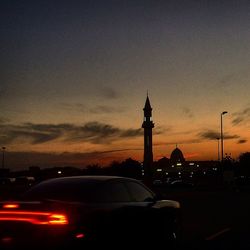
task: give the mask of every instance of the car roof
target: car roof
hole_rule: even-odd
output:
[[[81,187],[81,193],[84,192],[87,198],[88,193],[91,194],[91,190],[95,192],[94,190],[101,189],[105,185],[109,183],[112,185],[113,180],[123,180],[126,182],[132,182],[141,183],[147,190],[153,194],[153,192],[144,185],[138,180],[131,178],[116,176],[99,176],[96,175],[92,176],[79,176],[61,177],[50,179],[43,181],[32,187],[23,195],[30,198],[34,194],[33,198],[37,199],[39,195],[50,194],[51,192],[58,193],[59,190],[61,194],[63,189],[65,193],[64,195],[68,195],[72,196],[72,192],[76,194]]]
[[[104,182],[112,180],[116,180],[120,179],[123,180],[127,180],[136,181],[135,179],[123,177],[117,176],[100,176],[95,175],[91,176],[78,176],[60,177],[51,179],[43,181],[43,183],[78,183],[83,182],[96,183]]]

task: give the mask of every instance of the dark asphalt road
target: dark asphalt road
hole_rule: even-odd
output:
[[[153,188],[155,192],[160,194],[166,199],[171,199],[179,201],[181,203],[182,211],[182,216],[183,240],[180,247],[181,250],[190,249],[196,250],[200,249],[204,250],[225,249],[250,250],[250,187],[241,191],[234,189],[218,187],[220,188],[211,187],[199,188],[188,188],[184,189],[178,188],[157,187]],[[16,187],[17,190],[13,189],[11,194],[9,193],[9,189],[6,190],[2,187],[0,194],[0,199],[5,199],[6,197],[13,198],[23,188]]]
[[[250,249],[250,192],[247,190],[241,191],[233,189],[217,188],[207,188],[202,190],[190,188],[185,190],[177,189],[172,189],[161,187],[154,190],[160,193],[166,198],[179,201],[182,207],[183,227],[183,236],[182,249]]]

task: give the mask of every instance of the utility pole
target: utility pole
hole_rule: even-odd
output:
[[[6,147],[2,147],[2,169],[4,169],[5,159],[5,151]]]

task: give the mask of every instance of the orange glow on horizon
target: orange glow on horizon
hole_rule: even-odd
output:
[[[187,159],[188,159],[200,156],[200,154],[198,153],[186,153],[188,154],[184,154],[184,158]]]

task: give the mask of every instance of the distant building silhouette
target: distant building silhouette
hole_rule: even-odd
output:
[[[176,144],[176,147],[172,152],[170,157],[170,161],[172,165],[180,165],[180,166],[185,163],[185,159],[182,152],[177,146]]]
[[[220,175],[220,171],[218,161],[190,161],[185,159],[183,154],[181,150],[177,147],[171,152],[170,159],[164,157],[153,163],[153,183],[158,183],[165,184],[169,185],[173,180],[180,180],[187,183],[192,183],[196,185],[203,185],[214,184],[219,183],[221,178]]]
[[[152,173],[153,159],[152,140],[152,129],[154,128],[154,124],[152,120],[152,109],[148,95],[147,96],[144,108],[143,107],[144,113],[144,120],[142,126],[143,129],[144,127],[144,158],[143,163],[144,173],[144,177],[146,182],[151,183],[152,179]]]

